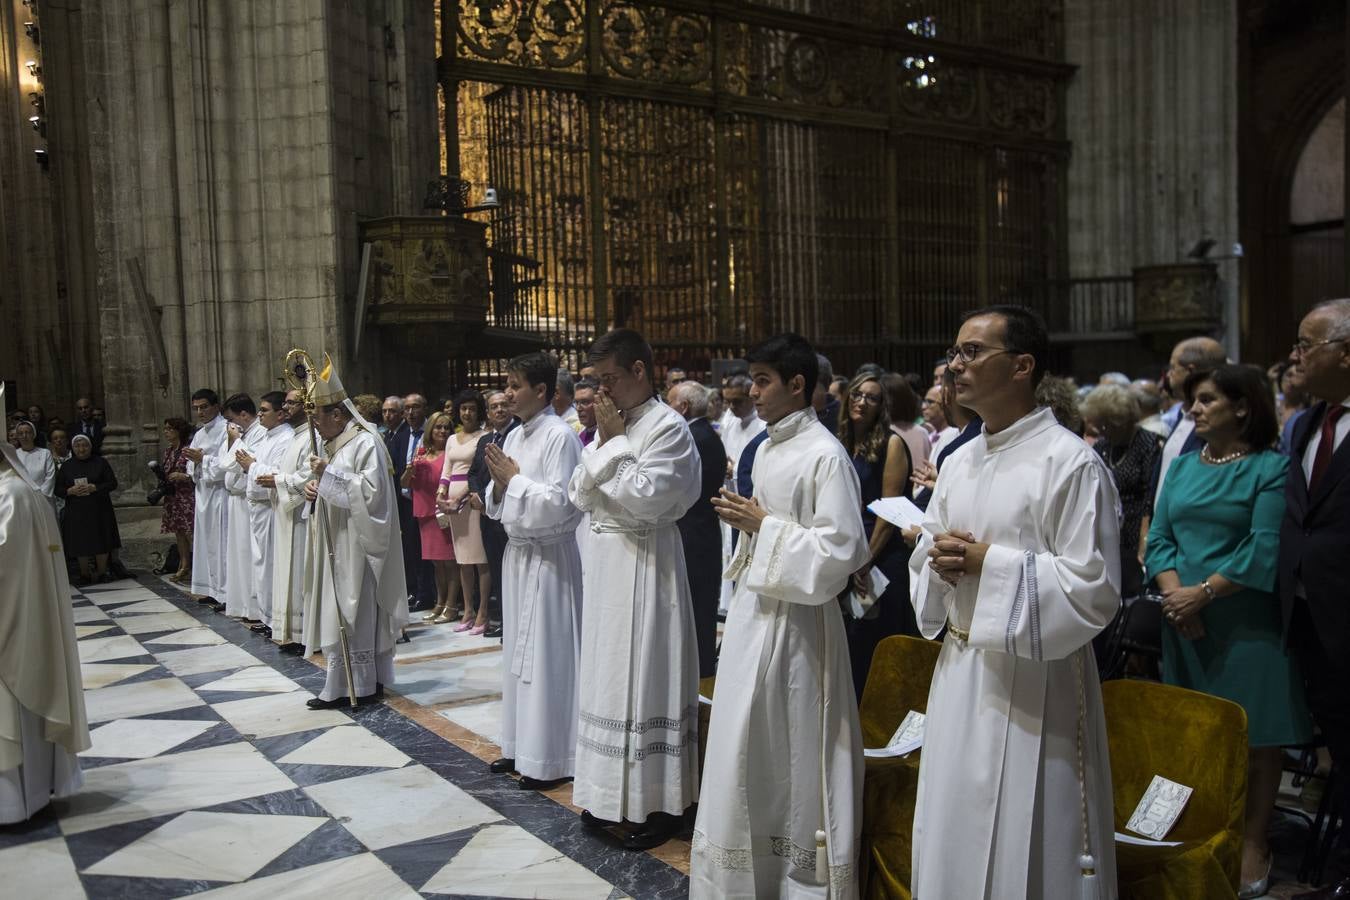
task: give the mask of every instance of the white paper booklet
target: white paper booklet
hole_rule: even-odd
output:
[[[907,498],[903,497],[889,497],[879,499],[869,504],[868,509],[878,516],[895,525],[902,528],[920,527],[926,514]]]
[[[924,728],[926,719],[925,714],[910,710],[884,749],[864,749],[865,756],[874,758],[897,757],[906,755],[922,745]]]
[[[1162,840],[1168,833],[1183,810],[1193,792],[1191,788],[1156,775],[1126,825],[1127,830],[1156,841]]]

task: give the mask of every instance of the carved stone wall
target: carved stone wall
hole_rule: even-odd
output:
[[[1136,267],[1180,262],[1196,242],[1206,237],[1216,242],[1212,255],[1227,255],[1238,236],[1237,106],[1236,102],[1237,26],[1235,5],[1229,0],[1196,0],[1180,4],[1168,0],[1064,0],[1066,59],[1079,67],[1067,90],[1067,128],[1073,151],[1068,168],[1068,263],[1070,278],[1129,275]],[[1228,343],[1237,352],[1239,268],[1234,260],[1220,260],[1218,288]]]
[[[258,393],[275,387],[280,358],[291,345],[336,353],[347,385],[361,386],[364,370],[346,357],[360,257],[357,218],[417,212],[426,180],[436,172],[434,26],[430,0],[230,0],[42,0],[36,5],[42,34],[51,162],[45,188],[23,198],[31,211],[25,219],[5,215],[3,247],[29,241],[52,251],[18,259],[0,292],[24,340],[16,357],[3,358],[6,378],[21,372],[20,394],[65,412],[77,393],[90,392],[105,405],[109,422],[132,428],[187,412],[189,393],[199,387]],[[118,468],[132,486],[139,477],[138,449],[128,437],[128,468]],[[13,171],[22,148],[0,142],[0,171]],[[12,106],[0,106],[4,134],[14,133]],[[12,58],[16,38],[11,26],[2,33]]]

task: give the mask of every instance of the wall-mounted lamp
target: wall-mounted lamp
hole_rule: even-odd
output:
[[[43,149],[36,149],[34,152],[36,161],[38,165],[44,172],[48,170],[49,163],[47,150]]]
[[[37,61],[31,59],[24,62],[31,76],[36,77],[40,76],[41,72],[41,68]]]
[[[35,45],[40,44],[40,28],[34,21],[25,21],[24,26],[25,32],[27,36]]]
[[[30,104],[38,115],[43,115],[45,112],[45,100],[42,94],[38,92],[29,92],[29,100]]]

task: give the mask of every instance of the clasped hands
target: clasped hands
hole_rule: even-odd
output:
[[[519,466],[515,460],[505,454],[501,447],[493,442],[486,447],[484,458],[494,484],[494,494],[499,498],[504,494],[512,478],[520,472]]]
[[[985,543],[977,542],[972,532],[945,532],[936,536],[933,547],[928,551],[930,568],[945,582],[955,587],[963,576],[977,576],[981,573],[983,564],[989,545]]]
[[[753,497],[747,498],[723,488],[718,495],[712,497],[711,502],[721,520],[734,529],[753,534],[759,531],[763,520],[768,515]]]
[[[235,458],[244,472],[248,472],[255,458],[244,449],[242,448],[235,452]]]
[[[1166,619],[1176,630],[1181,637],[1191,640],[1199,639],[1206,634],[1199,612],[1211,601],[1202,586],[1178,587],[1163,590],[1162,610]]]
[[[626,426],[621,412],[617,407],[612,398],[607,393],[601,392],[596,397],[594,406],[599,444],[602,445],[611,438],[626,433]]]

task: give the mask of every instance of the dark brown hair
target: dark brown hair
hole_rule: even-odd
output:
[[[1248,408],[1240,438],[1254,450],[1264,450],[1273,446],[1280,433],[1279,423],[1267,377],[1261,370],[1253,366],[1238,364],[1224,364],[1209,372],[1194,372],[1185,381],[1185,393],[1188,398],[1193,397],[1195,391],[1203,381],[1211,381],[1218,391],[1234,403],[1245,401]]]

